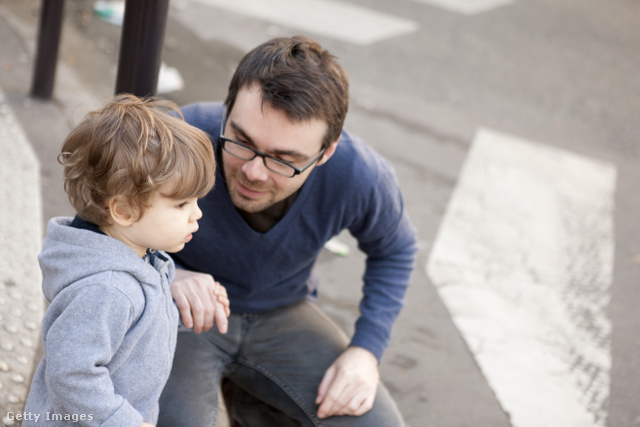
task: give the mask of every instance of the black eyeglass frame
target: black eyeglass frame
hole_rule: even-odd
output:
[[[264,166],[270,171],[284,177],[291,178],[301,174],[319,160],[324,154],[327,148],[323,148],[316,157],[311,160],[308,164],[301,168],[299,168],[287,162],[281,160],[271,155],[262,152],[246,145],[224,136],[227,116],[227,109],[225,105],[221,121],[220,134],[219,139],[222,143],[222,149],[229,154],[237,158],[247,161],[252,161],[258,156],[262,158]],[[240,157],[226,149],[226,143],[232,143],[248,150],[254,153],[254,156],[250,158],[246,158]],[[266,159],[268,158],[293,170],[292,175],[286,175],[270,168],[267,164]]]

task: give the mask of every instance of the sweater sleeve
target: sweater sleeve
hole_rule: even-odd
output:
[[[358,241],[359,248],[367,255],[364,277],[363,297],[359,305],[360,315],[356,323],[351,345],[362,347],[370,351],[380,360],[390,341],[393,324],[404,304],[404,297],[414,268],[416,247],[416,233],[404,209],[402,197],[392,167],[386,161],[379,159],[377,180],[371,181],[374,185],[361,185],[369,190],[365,192],[365,199],[362,203],[360,217],[350,228],[350,232]]]
[[[140,426],[143,420],[142,415],[121,396],[115,393],[109,372],[106,366],[111,360],[121,344],[128,329],[135,318],[135,311],[131,300],[121,292],[115,289],[99,285],[85,285],[70,295],[63,310],[48,330],[44,344],[44,351],[46,362],[45,381],[48,389],[52,391],[52,402],[57,413],[66,414],[85,414],[91,418],[88,425],[98,425],[108,427]]]

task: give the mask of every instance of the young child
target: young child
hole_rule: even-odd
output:
[[[159,397],[171,370],[179,320],[169,287],[175,275],[174,263],[166,253],[180,251],[198,229],[197,221],[202,215],[197,203],[214,185],[215,161],[210,140],[205,133],[185,123],[174,104],[157,99],[145,100],[129,95],[120,95],[102,109],[91,113],[66,139],[58,160],[64,167],[65,189],[77,213],[75,218],[55,218],[50,221],[39,260],[43,275],[43,292],[50,303],[42,322],[44,356],[35,373],[24,412],[31,415],[22,425],[94,425],[120,427],[151,426],[157,422]],[[228,302],[225,289],[218,285],[217,298],[225,314],[215,313],[219,330],[225,333]]]

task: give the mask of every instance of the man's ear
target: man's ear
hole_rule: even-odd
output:
[[[135,217],[133,209],[127,201],[123,198],[119,196],[113,196],[109,201],[108,205],[111,218],[113,222],[123,227],[127,227],[135,222]]]
[[[322,158],[318,161],[317,165],[319,166],[327,162],[332,156],[337,148],[338,142],[339,142],[339,138],[331,144],[326,150],[324,153]]]

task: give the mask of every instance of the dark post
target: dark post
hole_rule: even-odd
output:
[[[158,77],[161,64],[161,55],[169,4],[169,0],[126,0],[125,11],[120,46],[120,51],[115,93],[131,93],[140,97],[155,95],[157,89]]]
[[[64,4],[64,0],[42,0],[42,2],[35,67],[33,77],[31,95],[38,98],[47,99],[51,99],[53,92],[56,68],[62,24]]]

